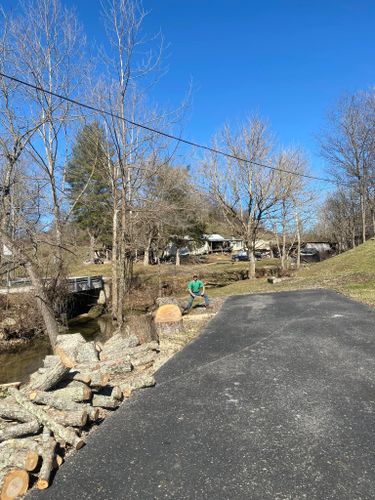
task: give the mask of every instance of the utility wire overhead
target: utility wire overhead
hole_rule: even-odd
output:
[[[89,110],[121,120],[131,125],[157,134],[181,143],[232,159],[254,165],[271,170],[286,173],[300,177],[328,183],[335,184],[333,180],[326,178],[299,173],[252,161],[211,147],[206,145],[197,143],[156,129],[151,127],[120,116],[110,111],[98,108],[94,106],[76,100],[43,88],[25,81],[13,76],[0,72],[0,77],[2,77],[41,92]]]

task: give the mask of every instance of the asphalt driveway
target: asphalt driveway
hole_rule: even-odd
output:
[[[43,492],[32,492],[29,498],[72,499],[281,499],[285,500],[314,499],[374,499],[375,493],[375,311],[326,289],[233,297],[228,299],[220,312],[210,323],[202,335],[167,363],[158,373],[156,387],[140,391],[102,424],[83,449],[63,465],[50,488]]]

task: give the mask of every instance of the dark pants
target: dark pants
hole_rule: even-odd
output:
[[[205,306],[207,306],[209,305],[209,301],[208,296],[206,293],[203,295],[199,292],[197,293],[193,293],[194,297],[191,294],[189,297],[188,302],[186,308],[188,310],[190,310],[192,306],[195,297],[203,297],[205,302]]]

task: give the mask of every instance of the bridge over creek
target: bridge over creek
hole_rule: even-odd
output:
[[[104,283],[103,276],[98,275],[96,276],[87,276],[69,277],[67,280],[67,285],[69,293],[73,294],[95,290],[100,291],[103,287]],[[27,293],[33,290],[32,282],[27,278],[18,278],[20,279],[10,280],[4,288],[4,286],[0,288],[0,294],[15,293]],[[45,281],[48,283],[48,277]]]

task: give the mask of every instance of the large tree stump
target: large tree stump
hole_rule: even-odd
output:
[[[38,406],[27,400],[25,396],[19,391],[16,389],[12,388],[8,391],[24,409],[29,412],[43,425],[52,431],[56,440],[63,445],[67,443],[73,446],[77,449],[80,449],[86,443],[81,439],[79,438],[74,430],[68,427],[66,428],[56,422],[44,411]]]
[[[6,467],[0,471],[0,500],[13,500],[22,496],[26,493],[29,485],[29,476],[28,472],[22,469],[10,467]]]
[[[163,350],[168,348],[171,337],[172,338],[178,334],[183,330],[183,326],[181,310],[177,305],[171,304],[164,304],[159,307],[155,314],[154,319],[155,326],[159,339],[161,349]]]

